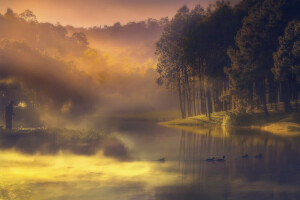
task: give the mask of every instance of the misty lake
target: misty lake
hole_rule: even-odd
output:
[[[109,123],[104,130],[106,134],[120,140],[111,139],[105,140],[92,137],[82,141],[70,136],[62,138],[58,134],[54,134],[50,137],[30,137],[30,133],[14,134],[10,133],[0,134],[0,200],[20,199],[25,200],[53,200],[75,200],[79,199],[92,200],[178,200],[210,199],[217,200],[234,199],[265,200],[269,199],[282,200],[300,200],[300,137],[283,137],[255,130],[239,129],[226,130],[221,128],[203,129],[188,132],[159,126],[151,122],[125,120],[117,123]],[[224,162],[210,162],[204,161],[210,157],[221,158],[224,154],[226,157]],[[244,154],[249,154],[249,158],[241,158]],[[262,158],[254,158],[257,154],[262,154]],[[156,161],[165,157],[165,162]],[[97,140],[101,141],[98,146]]]

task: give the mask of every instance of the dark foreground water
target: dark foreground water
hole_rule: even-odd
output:
[[[0,137],[0,200],[43,200],[47,199],[60,200],[158,200],[210,200],[238,200],[243,199],[248,200],[300,200],[300,137],[290,137],[274,135],[264,132],[244,129],[234,130],[225,130],[221,128],[207,129],[192,129],[185,131],[161,127],[153,123],[145,122],[124,121],[107,125],[104,131],[106,136],[94,136],[95,133],[73,133],[64,134],[62,130],[49,133],[3,133]],[[227,160],[223,162],[206,162],[205,158],[212,157],[221,158],[224,154]],[[249,154],[249,158],[241,158],[244,154]],[[257,154],[262,154],[262,158],[254,158]],[[165,158],[166,162],[157,162],[161,158]]]

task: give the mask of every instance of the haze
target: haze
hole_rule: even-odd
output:
[[[183,4],[192,7],[197,4],[200,4],[204,7],[215,2],[214,0],[63,0],[65,1],[57,0],[45,0],[41,1],[35,0],[0,0],[0,6],[1,4],[0,12],[3,13],[8,8],[12,8],[15,12],[20,13],[27,9],[32,10],[38,17],[38,21],[45,22],[55,23],[59,22],[63,25],[70,25],[84,27],[88,27],[104,25],[111,25],[116,22],[120,22],[123,24],[133,21],[145,20],[151,18],[159,19],[167,16],[171,18]],[[230,0],[234,4],[240,0]]]
[[[124,1],[118,0],[91,0],[87,1],[79,0],[67,0],[63,1],[53,0],[34,1],[0,0],[1,5],[0,26],[2,30],[0,34],[0,53],[1,91],[8,92],[2,100],[0,112],[4,112],[5,107],[12,98],[20,105],[27,104],[28,108],[23,110],[18,114],[20,125],[24,127],[40,126],[42,122],[47,125],[61,126],[66,123],[62,118],[76,124],[80,121],[90,121],[88,117],[97,114],[102,116],[117,113],[136,113],[163,110],[173,110],[177,108],[178,100],[175,95],[174,91],[159,86],[156,82],[158,75],[156,71],[157,59],[155,55],[155,44],[159,39],[165,26],[174,15],[179,8],[185,4],[191,8],[199,2],[203,8],[214,2],[209,0],[198,1],[194,0],[181,1],[177,0],[154,1],[146,0],[139,1],[135,0]],[[29,115],[35,117],[25,118],[21,116]],[[109,26],[100,26],[104,24],[113,24]]]

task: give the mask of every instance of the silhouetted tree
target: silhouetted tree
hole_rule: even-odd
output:
[[[284,30],[290,20],[299,19],[299,1],[295,0],[244,0],[233,7],[223,1],[218,1],[205,10],[197,4],[191,11],[185,6],[180,9],[165,29],[156,47],[156,52],[158,56],[158,66],[157,70],[160,75],[158,82],[170,85],[178,91],[181,112],[183,117],[200,114],[206,114],[210,119],[210,113],[230,109],[241,111],[253,110],[254,106],[260,108],[262,104],[266,118],[268,118],[268,104],[276,108],[281,96],[285,103],[286,110],[289,110],[291,99],[298,100],[297,78],[298,74],[298,57],[299,52],[298,37],[298,21],[291,22],[284,34]]]
[[[24,19],[25,21],[30,22],[36,23],[38,22],[37,19],[36,15],[30,10],[25,10],[24,12],[20,14],[20,17]]]
[[[293,19],[297,14],[296,7],[297,1],[277,0],[265,0],[263,1],[258,1],[250,10],[248,16],[244,18],[242,27],[238,32],[235,39],[237,49],[230,49],[228,52],[232,62],[232,66],[230,70],[227,70],[231,79],[231,82],[234,83],[233,88],[237,89],[235,95],[236,99],[246,99],[246,104],[254,104],[254,96],[257,96],[256,106],[262,104],[266,117],[268,117],[267,96],[269,97],[269,103],[276,103],[278,87],[277,89],[271,69],[273,66],[273,53],[276,49],[278,45],[278,37],[282,34],[285,27],[289,20]]]
[[[87,39],[85,34],[81,32],[76,32],[72,34],[72,39],[79,44],[83,46],[85,46],[89,45],[89,43]]]
[[[291,110],[290,100],[294,96],[297,101],[298,97],[298,88],[297,81],[299,84],[300,66],[300,20],[292,20],[285,29],[285,34],[279,38],[279,46],[277,50],[273,55],[274,59],[274,65],[273,72],[275,76],[276,80],[278,80],[282,83],[283,87],[283,97],[285,108],[287,112]]]

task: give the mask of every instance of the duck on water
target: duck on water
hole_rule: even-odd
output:
[[[216,160],[218,162],[224,162],[225,160],[225,155],[223,155],[223,157]]]
[[[222,162],[225,161],[225,155],[223,155],[223,157],[218,159],[214,158],[216,157],[208,158],[204,161],[210,162],[214,162],[214,161],[218,162]]]
[[[213,158],[208,158],[204,161],[210,162],[215,161],[215,157],[211,157]]]
[[[225,160],[225,155],[223,155],[223,157],[218,159],[214,158],[216,157],[208,158],[204,161],[211,162],[215,162],[213,161],[220,162],[224,162]],[[253,158],[260,159],[263,157],[261,153],[260,154],[253,156],[255,157]],[[246,154],[242,156],[242,158],[247,159],[250,157],[248,156],[250,155]]]

